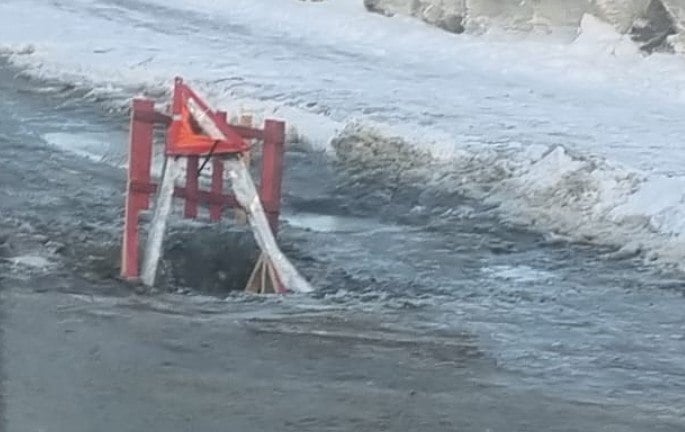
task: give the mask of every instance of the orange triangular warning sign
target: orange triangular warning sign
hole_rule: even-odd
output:
[[[184,103],[181,108],[181,117],[178,121],[179,124],[175,141],[174,146],[179,149],[192,149],[207,148],[208,150],[212,148],[215,142],[215,140],[201,132],[195,121],[190,114],[187,105]]]
[[[187,86],[178,78],[175,83],[172,107],[172,122],[169,128],[166,149],[167,155],[177,155],[181,156],[215,154],[241,153],[249,150],[249,146],[242,137],[220,118],[215,112],[208,108],[207,104],[202,100]],[[195,121],[187,105],[190,98],[205,112],[214,118],[217,125],[225,136],[225,140],[218,141],[203,133]]]

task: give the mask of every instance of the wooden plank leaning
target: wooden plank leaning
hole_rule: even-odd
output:
[[[273,272],[268,271],[276,280],[272,280],[273,286],[283,285],[286,289],[295,292],[309,292],[313,290],[311,286],[301,275],[279,248],[271,230],[270,226],[256,188],[247,167],[239,156],[225,158],[224,163],[231,180],[231,184],[235,197],[246,213],[256,241],[262,252],[263,265],[270,267]],[[217,140],[226,140],[225,136],[218,127],[213,118],[206,113],[192,98],[187,101],[189,111],[201,129],[208,135]]]

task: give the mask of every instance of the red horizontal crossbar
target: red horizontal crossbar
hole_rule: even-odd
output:
[[[262,129],[258,129],[245,126],[231,125],[234,131],[238,133],[242,138],[246,139],[250,139],[263,140],[264,133]]]
[[[199,190],[197,198],[199,203],[208,205],[212,204],[217,205],[222,205],[228,208],[242,208],[233,194],[224,194],[218,195],[209,191]],[[148,183],[131,181],[130,192],[152,194],[156,193],[158,186],[156,183]],[[280,209],[279,205],[262,201],[262,206],[266,213],[278,213]],[[186,199],[188,195],[185,187],[181,186],[176,186],[174,192],[174,197]]]
[[[162,124],[166,126],[170,125],[173,119],[168,115],[161,113],[157,111],[133,111],[133,120],[142,122],[146,123],[157,124]]]
[[[224,194],[218,195],[207,191],[199,190],[197,196],[198,202],[205,204],[225,205],[228,208],[241,208],[240,204],[232,194]],[[153,194],[157,191],[158,185],[154,183],[150,183],[136,182],[132,181],[130,190],[133,192]],[[179,198],[187,198],[186,187],[177,186],[174,190],[174,197]]]

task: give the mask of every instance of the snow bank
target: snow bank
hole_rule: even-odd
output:
[[[682,236],[685,229],[685,177],[674,178],[655,176],[611,164],[602,159],[574,154],[560,145],[513,152],[511,148],[485,152],[464,150],[446,159],[435,158],[419,146],[400,137],[392,136],[373,127],[350,125],[332,141],[338,156],[349,168],[353,182],[378,184],[383,178],[395,188],[410,187],[420,184],[428,190],[441,190],[447,195],[458,193],[494,206],[503,220],[540,230],[552,239],[612,246],[617,250],[607,257],[620,259],[641,254],[645,262],[683,269],[682,263],[685,258],[685,240]],[[441,205],[462,205],[460,201],[452,203],[445,201]]]
[[[534,1],[504,0],[363,0],[368,10],[390,16],[400,14],[419,18],[425,22],[455,33],[482,33],[497,28],[526,32],[550,33],[565,28],[571,31],[566,33],[570,35],[578,28],[585,14],[591,14],[608,23],[621,33],[629,33],[636,42],[646,51],[651,52],[655,50],[682,50],[685,30],[685,0],[556,0]]]
[[[683,263],[685,153],[682,149],[685,123],[681,121],[685,94],[685,75],[680,57],[657,54],[645,58],[632,42],[606,24],[586,14],[580,22],[580,35],[571,43],[536,38],[496,39],[466,35],[457,37],[408,18],[390,18],[367,13],[360,1],[308,2],[273,0],[98,0],[76,0],[50,3],[38,0],[5,0],[0,6],[0,53],[14,66],[49,89],[81,89],[73,94],[119,109],[133,93],[164,97],[174,75],[181,74],[218,106],[286,119],[320,148],[337,151],[339,157],[383,174],[401,168],[410,180],[457,191],[497,205],[502,218],[573,239],[612,244],[643,252],[646,259]],[[345,124],[373,124],[373,134],[364,126],[356,132]],[[328,147],[330,137],[349,145]],[[408,145],[412,151],[397,151]]]

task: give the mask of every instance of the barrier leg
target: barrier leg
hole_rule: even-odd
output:
[[[211,193],[213,197],[218,199],[222,196],[223,190],[223,177],[224,167],[223,160],[219,157],[215,157],[212,161],[213,165],[212,172]],[[210,204],[209,212],[211,221],[216,222],[220,221],[223,209],[221,204]]]
[[[197,218],[198,212],[198,206],[199,184],[198,178],[199,158],[196,156],[188,156],[186,162],[186,195],[185,200],[184,215],[186,218],[193,219]]]
[[[242,126],[249,127],[251,128],[253,123],[253,119],[252,115],[247,114],[243,114],[240,116],[239,125]],[[249,169],[251,165],[251,150],[249,150],[243,154],[243,159],[245,164]],[[250,146],[252,146],[252,140],[250,140]]]
[[[128,169],[125,210],[124,229],[121,263],[121,276],[125,279],[133,280],[139,278],[139,212],[149,207],[149,197],[147,193],[136,191],[134,187],[134,183],[145,184],[150,184],[150,171],[152,156],[153,134],[153,124],[149,121],[144,120],[145,117],[151,118],[154,114],[154,102],[150,100],[134,99],[132,106],[129,147]]]
[[[278,230],[278,223],[280,211],[283,165],[283,161],[285,134],[285,125],[282,121],[266,120],[264,127],[264,137],[262,163],[260,190],[261,199],[273,234],[276,235]]]

